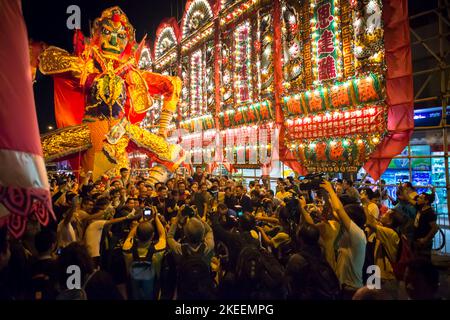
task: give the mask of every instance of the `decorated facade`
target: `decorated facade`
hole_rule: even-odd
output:
[[[179,26],[172,20],[163,21],[156,35],[154,67],[158,72],[181,76],[183,87],[177,113],[172,124],[173,140],[182,143],[192,164],[227,163],[242,166],[264,167],[274,155],[296,167],[297,172],[356,172],[376,153],[378,159],[386,157],[381,149],[391,146],[394,154],[407,142],[409,132],[412,128],[412,105],[407,98],[403,108],[393,108],[397,100],[391,86],[393,82],[388,70],[395,74],[398,67],[388,58],[399,48],[385,50],[393,46],[393,39],[401,25],[390,26],[393,15],[400,6],[401,2],[376,0],[256,0],[228,1],[191,0],[187,2],[183,18]],[[413,86],[408,77],[402,84],[407,97]],[[397,139],[400,143],[393,146],[392,137],[401,131],[406,134]],[[402,117],[402,128],[394,121]],[[405,65],[411,62],[406,52]]]

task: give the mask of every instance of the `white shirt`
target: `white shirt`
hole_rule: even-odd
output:
[[[104,227],[107,220],[98,220],[91,222],[87,228],[85,234],[85,243],[86,243],[89,254],[92,257],[96,257],[100,256],[100,245],[103,228]]]
[[[75,231],[71,224],[72,223],[65,224],[63,219],[58,225],[57,228],[57,244],[59,248],[63,248],[70,244],[70,243],[78,241],[77,240],[77,239]]]
[[[338,256],[336,269],[336,273],[342,286],[344,284],[357,289],[363,286],[362,279],[362,271],[365,259],[366,243],[366,237],[364,231],[357,226],[354,222],[351,222],[349,231],[345,231],[340,242],[340,246],[338,252]]]
[[[374,203],[370,202],[368,206],[368,213],[372,216],[377,220],[378,220],[379,216],[379,210],[378,206]]]

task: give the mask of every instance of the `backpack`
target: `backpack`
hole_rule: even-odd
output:
[[[250,245],[243,247],[239,254],[236,269],[236,282],[239,287],[239,291],[244,299],[282,299],[285,293],[284,286],[284,269],[278,261],[272,254],[261,248]]]
[[[293,240],[289,240],[289,241],[282,244],[277,248],[276,252],[277,258],[281,265],[286,266],[288,261],[289,261],[290,256],[293,255],[296,251],[296,245],[294,241]]]
[[[226,273],[230,271],[233,271],[231,265],[230,250],[226,243],[222,241],[218,241],[215,246],[215,255],[219,260],[220,265],[219,282],[220,282],[221,277],[221,273],[225,272]]]
[[[31,283],[32,291],[32,300],[52,300],[56,297],[57,293],[54,283],[50,278],[48,274],[40,273],[39,274],[33,275]]]
[[[299,254],[304,257],[308,264],[308,274],[306,280],[306,288],[303,290],[304,294],[303,298],[310,300],[338,300],[341,294],[340,283],[334,271],[324,257],[317,257],[305,251],[303,251]]]
[[[150,246],[145,257],[142,258],[139,256],[136,241],[132,248],[133,261],[130,268],[130,276],[131,298],[135,300],[147,300],[155,298],[155,290],[156,272],[153,264],[152,259],[155,249],[153,245]]]
[[[370,242],[366,234],[367,243],[366,241],[366,243],[365,258],[362,271],[362,277],[363,283],[366,283],[368,278],[371,275],[367,273],[368,267],[372,265],[376,265],[375,256],[376,238],[375,238],[371,241]]]
[[[412,259],[413,255],[407,239],[404,235],[399,235],[400,237],[400,241],[397,255],[397,259],[395,263],[391,261],[391,265],[393,269],[393,272],[395,276],[398,281],[403,281],[406,269],[408,262]]]
[[[88,300],[87,294],[86,292],[86,288],[90,280],[96,275],[99,270],[96,270],[90,274],[85,281],[83,285],[80,289],[68,289],[61,292],[60,292],[56,298],[56,300]]]
[[[182,244],[181,249],[182,255],[178,270],[178,281],[177,294],[178,300],[190,300],[201,299],[203,300],[214,299],[215,295],[215,287],[211,272],[210,267],[203,257],[206,246],[203,242],[199,247],[197,251],[195,251],[187,244]]]
[[[161,295],[160,300],[172,300],[175,292],[177,279],[173,276],[177,273],[176,264],[172,251],[166,250],[162,259],[161,266],[160,277],[159,286],[160,284]]]

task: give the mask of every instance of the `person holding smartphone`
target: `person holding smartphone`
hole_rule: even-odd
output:
[[[151,266],[152,270],[145,269],[145,271],[137,270],[141,272],[154,272],[156,277],[153,283],[153,288],[147,286],[145,290],[140,290],[135,286],[133,281],[130,289],[132,299],[156,299],[158,295],[157,288],[160,288],[160,279],[162,262],[166,246],[166,231],[161,221],[161,217],[158,213],[157,209],[153,206],[144,207],[142,219],[139,221],[133,221],[131,229],[124,243],[122,248],[125,260],[127,273],[129,278],[136,267],[139,268],[139,264],[133,267],[133,263],[147,260],[151,261]]]
[[[336,272],[343,290],[344,299],[350,299],[357,290],[363,286],[363,278],[362,273],[365,260],[367,238],[364,232],[364,226],[366,222],[366,216],[363,207],[359,204],[349,204],[344,206],[337,195],[329,181],[324,180],[320,187],[328,192],[332,209],[336,212],[344,231],[342,238],[340,239],[337,259]]]
[[[154,213],[151,207],[145,207],[143,210],[143,214],[142,219],[145,221],[150,221],[154,215]]]
[[[92,220],[86,229],[84,237],[85,237],[85,242],[87,246],[89,254],[93,259],[97,266],[100,266],[100,246],[102,237],[102,233],[105,226],[112,225],[131,220],[135,218],[135,211],[133,210],[127,215],[123,217],[106,220],[102,219],[104,209],[97,206],[93,208],[92,214],[99,218]]]

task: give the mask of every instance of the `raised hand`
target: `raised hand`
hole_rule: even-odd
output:
[[[299,199],[299,203],[301,207],[301,208],[305,208],[306,206],[306,201],[304,197],[302,195]]]
[[[334,190],[332,184],[328,181],[327,180],[323,180],[322,184],[319,186],[321,187],[326,191],[331,194],[332,193],[334,193]]]

